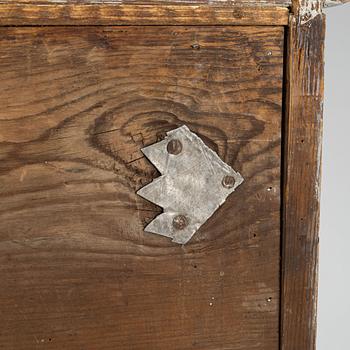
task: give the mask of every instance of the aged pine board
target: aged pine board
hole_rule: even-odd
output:
[[[43,4],[39,6],[34,4],[0,4],[0,25],[187,25],[248,25],[252,26],[257,25],[287,25],[289,18],[289,9],[281,7],[268,7],[264,8],[250,7],[235,7],[204,5],[155,5],[105,4]]]
[[[40,4],[135,4],[151,4],[155,5],[164,4],[203,4],[233,6],[241,6],[248,7],[246,6],[261,7],[275,6],[282,7],[291,7],[296,2],[302,2],[298,0],[0,0],[0,3],[33,4],[39,5]],[[341,5],[349,2],[350,0],[325,0],[321,1],[317,0],[309,0],[314,1],[323,2],[326,7]]]
[[[8,28],[0,28],[2,91],[0,95],[0,308],[0,348],[11,350],[47,349],[142,350],[186,349],[211,350],[223,349],[277,350],[279,345],[280,265],[280,195],[281,137],[284,28],[280,27],[80,27]],[[179,246],[162,237],[143,232],[143,228],[160,210],[136,195],[135,191],[158,175],[139,149],[161,139],[165,132],[185,123],[229,164],[244,176],[245,182],[186,246]]]
[[[292,5],[292,0],[221,0],[0,0],[0,3],[30,4],[38,5],[45,4],[114,4],[118,5],[122,4],[143,5],[149,5],[149,4],[157,6],[163,4],[179,4],[214,5],[237,6],[243,6],[264,7],[273,6],[288,7]],[[337,0],[328,0],[334,2]],[[346,0],[338,0],[341,1],[348,1]]]
[[[322,12],[322,1],[311,0],[295,1],[288,38],[287,102],[284,192],[282,271],[281,346],[282,350],[311,350],[316,349],[316,327],[317,305],[318,268],[320,190],[322,133],[322,123],[324,83],[324,52],[325,18]],[[311,17],[305,15],[310,8],[314,8]]]

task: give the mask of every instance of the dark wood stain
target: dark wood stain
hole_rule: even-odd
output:
[[[316,326],[318,267],[320,179],[322,135],[323,82],[325,19],[322,13],[322,3],[315,1],[314,7],[320,13],[306,23],[302,25],[303,6],[307,6],[308,0],[296,1],[289,31],[288,47],[287,94],[287,109],[286,132],[283,229],[281,317],[281,349],[286,350],[311,350],[316,348]]]
[[[2,83],[0,118],[0,299],[1,319],[0,346],[7,350],[52,349],[141,349],[194,349],[205,350],[230,349],[279,349],[280,261],[280,185],[283,59],[284,27],[139,27],[2,27],[0,38]],[[155,142],[168,131],[185,123],[225,160],[245,177],[245,182],[200,230],[187,246],[179,246],[160,236],[145,233],[142,228],[159,213],[159,208],[137,196],[134,192],[158,174],[139,149]]]

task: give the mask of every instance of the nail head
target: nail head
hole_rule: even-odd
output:
[[[188,220],[186,216],[184,215],[178,215],[173,218],[173,227],[177,230],[181,230],[185,229],[188,225]]]
[[[176,155],[180,154],[182,151],[182,143],[177,139],[173,139],[169,141],[167,145],[167,150],[169,154]]]
[[[222,181],[222,185],[226,188],[230,188],[234,187],[235,183],[235,179],[234,177],[230,175],[226,175],[226,177],[225,175]]]

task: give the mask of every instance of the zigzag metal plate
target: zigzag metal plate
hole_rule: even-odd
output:
[[[243,177],[220,159],[218,155],[208,147],[204,143],[197,135],[190,131],[187,126],[184,125],[169,132],[164,140],[142,149],[145,155],[160,172],[161,176],[139,190],[136,194],[160,206],[165,210],[144,228],[146,232],[162,235],[171,238],[173,242],[180,244],[186,244],[196,232],[213,214],[225,201],[228,196],[243,182]],[[170,146],[178,145],[172,150]]]

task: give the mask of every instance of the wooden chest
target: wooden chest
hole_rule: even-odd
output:
[[[0,64],[1,70],[0,161],[0,349],[11,350],[51,349],[79,350],[220,350],[309,350],[315,348],[320,163],[323,85],[323,51],[324,29],[323,1],[256,0],[218,1],[195,0],[161,1],[33,1],[19,0],[0,3]],[[141,149],[164,139],[166,133],[182,125],[186,126],[225,162],[243,176],[244,181],[217,211],[200,228],[187,244],[176,244],[166,237],[145,232],[143,228],[163,210],[135,193],[159,175],[152,163],[142,154]],[[214,191],[204,185],[201,191]]]

